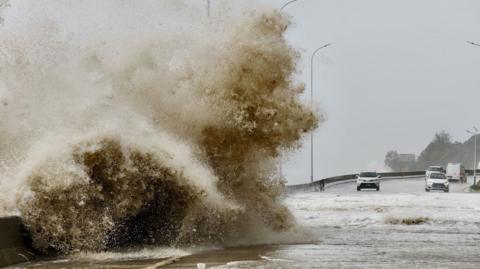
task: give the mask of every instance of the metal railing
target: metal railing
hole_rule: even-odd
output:
[[[345,181],[351,180],[355,179],[357,174],[347,174],[338,176],[330,177],[314,181],[312,183],[308,183],[293,185],[287,185],[285,189],[287,193],[302,191],[314,191],[317,186],[330,184]],[[393,172],[377,173],[386,179],[390,178],[405,177],[405,178],[410,177],[421,176],[425,175],[425,171],[424,170],[420,171],[398,172]],[[473,175],[473,169],[466,169],[465,171],[467,175]],[[479,175],[480,169],[477,169],[477,173]]]

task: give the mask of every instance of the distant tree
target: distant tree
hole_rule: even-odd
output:
[[[474,143],[475,136],[471,136],[468,140],[459,146],[459,150],[456,157],[457,161],[462,163],[469,169],[473,169],[474,165],[473,166],[474,158]],[[477,136],[477,148],[477,158],[479,158],[480,156],[480,137]],[[477,166],[478,168],[478,163]]]
[[[454,151],[454,145],[451,141],[451,136],[444,131],[435,134],[433,141],[429,143],[427,147],[421,153],[417,161],[416,168],[420,170],[426,169],[429,166],[436,165],[440,165],[445,166],[448,162],[450,158],[449,157]]]
[[[385,162],[384,160],[385,165],[389,167],[394,171],[398,171],[399,167],[399,165],[398,160],[399,160],[398,156],[398,152],[394,150],[390,151],[388,151],[385,157]]]
[[[416,164],[415,155],[413,154],[400,154],[396,151],[393,150],[388,152],[387,153],[385,157],[385,165],[391,168],[392,170],[393,171],[398,172],[413,171],[415,168]]]
[[[413,165],[402,163],[397,152],[398,151],[388,151],[385,157],[385,165],[389,167],[394,171],[417,170],[423,170],[433,165],[439,165],[445,167],[449,163],[463,163],[467,169],[473,169],[474,143],[474,136],[471,137],[463,143],[459,142],[453,142],[451,136],[445,131],[440,132],[436,133],[433,139],[421,153]],[[479,144],[477,148],[477,154],[480,162],[480,137],[476,137]]]

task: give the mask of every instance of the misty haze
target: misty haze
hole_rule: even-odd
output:
[[[473,0],[244,0],[106,0],[100,1],[0,0],[0,245],[0,268],[478,268],[480,264],[480,169],[479,113],[480,81],[480,2]]]

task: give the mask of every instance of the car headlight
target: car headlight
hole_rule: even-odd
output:
[[[449,182],[445,182],[444,184],[445,186],[449,185]]]
[[[428,186],[431,186],[433,183],[429,181],[427,183]]]

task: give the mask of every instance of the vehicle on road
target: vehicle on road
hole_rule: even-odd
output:
[[[430,173],[425,182],[425,190],[426,192],[430,192],[432,190],[442,190],[445,192],[449,192],[449,182],[444,173],[441,173],[437,172],[435,173]]]
[[[375,172],[362,172],[357,175],[356,184],[357,182],[357,191],[360,191],[365,188],[366,189],[376,189],[378,192],[380,189],[380,178],[382,177]]]
[[[427,170],[426,169],[425,177],[428,178],[431,173],[445,173],[445,171],[442,166],[429,166]]]
[[[467,179],[466,173],[465,172],[465,168],[462,164],[458,163],[448,163],[447,167],[446,176],[449,181],[459,181],[462,183],[466,183]]]

